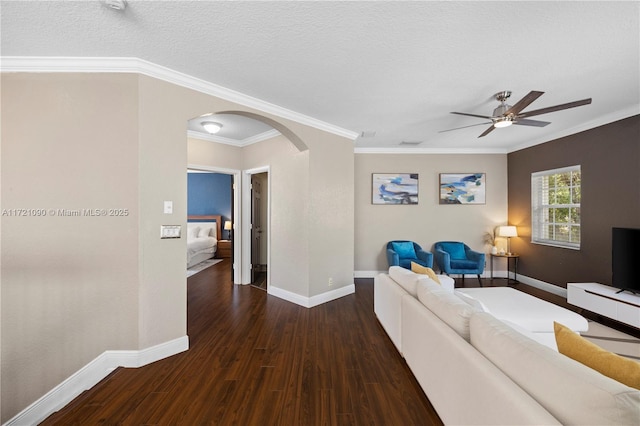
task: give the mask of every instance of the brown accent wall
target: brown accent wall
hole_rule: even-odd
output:
[[[623,120],[508,154],[508,201],[509,223],[518,226],[520,236],[512,239],[512,249],[520,254],[519,271],[522,275],[562,287],[566,287],[567,282],[598,282],[611,285],[611,227],[640,227],[640,114]],[[563,167],[580,164],[582,175],[582,192],[581,213],[582,229],[580,250],[574,250],[531,244],[531,173]]]

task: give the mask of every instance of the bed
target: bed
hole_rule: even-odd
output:
[[[221,234],[221,215],[201,215],[193,216],[188,216],[187,229],[187,269],[201,262],[214,257],[217,249],[218,238]]]

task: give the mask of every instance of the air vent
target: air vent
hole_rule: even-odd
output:
[[[360,135],[360,137],[365,138],[371,138],[375,137],[376,133],[375,131],[362,131]]]
[[[105,5],[115,10],[119,10],[121,11],[125,10],[127,5],[126,0],[105,0]]]

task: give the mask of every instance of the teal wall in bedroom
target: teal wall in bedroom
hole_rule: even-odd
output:
[[[222,215],[224,220],[230,220],[231,216],[232,188],[232,176],[230,175],[215,173],[190,173],[188,175],[188,192],[187,209],[188,215]]]

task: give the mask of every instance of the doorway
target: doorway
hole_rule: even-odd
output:
[[[268,214],[268,172],[251,174],[251,270],[251,285],[267,291],[268,259]]]
[[[241,175],[239,170],[235,170],[209,166],[188,164],[187,175],[194,174],[213,176],[217,175],[219,180],[215,187],[210,187],[211,193],[203,194],[201,202],[194,207],[201,210],[192,211],[192,203],[190,179],[187,179],[187,217],[200,216],[206,216],[212,214],[220,214],[222,219],[221,228],[221,235],[215,237],[219,240],[213,261],[229,258],[230,272],[233,283],[241,284],[241,274],[238,266],[238,251],[236,247],[236,240],[242,234],[235,224],[239,221],[239,214],[240,196],[238,186],[234,183],[239,181]],[[224,227],[228,223],[231,229]],[[219,199],[216,197],[224,197]]]

